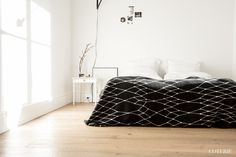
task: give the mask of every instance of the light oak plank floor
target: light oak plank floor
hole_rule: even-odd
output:
[[[56,111],[46,115],[5,134],[0,135],[0,157],[115,157],[197,157],[236,157],[236,129],[194,129],[172,128],[157,128],[151,127],[147,128],[141,127],[89,127],[84,124],[84,120],[88,118],[93,108],[93,104],[77,104],[76,106],[68,105]],[[229,151],[227,152],[217,152],[218,151]],[[209,153],[209,151],[213,151],[213,153]]]

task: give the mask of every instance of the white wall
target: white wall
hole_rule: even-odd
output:
[[[73,71],[73,76],[78,76],[78,68],[79,58],[81,55],[82,49],[83,51],[86,45],[86,44],[90,43],[93,45],[95,44],[96,26],[96,1],[94,0],[72,0],[72,47]],[[93,55],[95,53],[95,49],[93,48],[89,53],[88,58],[86,58],[86,62],[88,66],[92,66],[94,60]],[[86,68],[82,70],[86,73],[91,73],[91,71]]]
[[[95,46],[96,23],[96,1],[94,0],[72,0],[72,53],[72,75],[74,76],[78,76],[78,68],[79,58],[81,55],[82,49],[83,51],[86,45],[86,44],[90,43]],[[95,48],[93,48],[88,54],[85,61],[85,65],[83,69],[83,72],[87,74],[91,74],[91,69],[94,62],[94,60]],[[90,96],[91,99],[91,90],[90,86],[86,85],[88,86],[82,86],[82,90],[79,91],[83,93],[78,95],[83,95],[83,97],[77,97],[77,102],[81,101],[86,101],[86,96]]]
[[[235,0],[234,9],[234,42],[233,40],[234,44],[234,49],[233,62],[233,66],[232,71],[234,80],[236,81],[236,0]]]
[[[72,99],[71,72],[72,67],[71,62],[71,0],[44,0],[48,6],[44,6],[50,8],[51,20],[51,79],[51,85],[52,99],[46,102],[42,102],[24,107],[20,119],[20,123],[24,123],[30,120],[47,113],[63,106],[71,102]],[[44,1],[38,1],[42,3]]]
[[[161,58],[162,60],[171,59],[197,60],[202,62],[202,70],[211,74],[216,77],[228,77],[232,78],[233,35],[234,27],[234,0],[147,0],[137,0],[133,1],[127,0],[103,0],[99,10],[99,23],[98,46],[98,55],[97,66],[119,66],[126,63],[130,59],[134,57],[142,58],[147,56]],[[81,48],[89,41],[94,41],[95,31],[94,25],[96,20],[95,5],[93,0],[73,0],[73,51],[73,58],[77,59],[80,54]],[[143,18],[136,20],[133,25],[124,24],[120,22],[120,17],[129,15],[129,10],[127,6],[134,5],[137,11],[143,11]],[[77,68],[76,67],[77,60],[74,60],[73,69]]]
[[[52,77],[52,90],[53,88],[52,93],[53,97],[58,97],[66,95],[64,94],[70,95],[71,93],[71,66],[72,68],[71,61],[71,8],[71,1],[69,0],[51,0],[52,2]]]
[[[72,71],[71,58],[71,0],[33,0],[38,4],[49,12],[51,19],[50,24],[51,22],[51,35],[50,33],[51,39],[50,46],[51,50],[50,55],[51,59],[50,70],[51,84],[49,88],[51,88],[51,96],[50,100],[40,102],[31,104],[27,104],[20,109],[20,116],[17,121],[21,124],[27,122],[31,120],[63,106],[69,103],[71,103],[72,99],[71,75]],[[8,117],[8,115],[4,114],[0,114],[0,132],[5,131],[6,129],[6,120]],[[37,30],[41,33],[46,35],[47,34],[39,29]],[[42,22],[39,26],[39,28],[46,24]],[[42,66],[43,68],[44,61],[42,61]],[[39,19],[38,21],[43,21],[43,19]],[[46,77],[44,76],[40,76],[41,78]],[[40,52],[43,54],[44,52]]]
[[[232,58],[233,46],[232,36],[233,30],[233,8],[234,0],[168,0],[164,1],[160,0],[152,0],[148,1],[138,0],[131,2],[124,0],[119,1],[113,0],[108,1],[104,1],[100,11],[100,27],[99,46],[98,50],[99,54],[98,64],[103,65],[110,65],[115,64],[120,65],[124,59],[133,57],[134,56],[153,56],[164,59],[168,58],[189,59],[198,60],[203,62],[203,66],[202,70],[210,73],[217,77],[231,77]],[[128,11],[127,6],[129,5],[133,5],[143,12],[143,18],[132,25],[121,24],[118,19]]]

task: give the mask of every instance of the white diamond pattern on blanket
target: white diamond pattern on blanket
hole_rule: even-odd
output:
[[[171,81],[157,80],[144,77],[117,77],[110,80],[107,84],[101,97],[90,118],[86,122],[87,125],[92,126],[148,126],[171,127],[236,127],[236,82],[229,79],[203,79],[194,77],[186,79]]]

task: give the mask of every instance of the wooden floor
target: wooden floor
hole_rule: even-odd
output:
[[[236,156],[236,129],[193,129],[171,128],[154,128],[132,127],[89,127],[84,124],[84,120],[88,118],[93,108],[93,104],[80,104],[74,107],[70,105],[53,112],[5,134],[0,135],[0,157],[111,157],[115,156],[120,157],[211,157],[215,156],[220,157]],[[218,151],[226,151],[221,153]]]

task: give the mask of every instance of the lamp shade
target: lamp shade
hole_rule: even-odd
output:
[[[96,5],[97,9],[98,10],[100,5],[102,2],[102,0],[97,0],[97,7]]]

